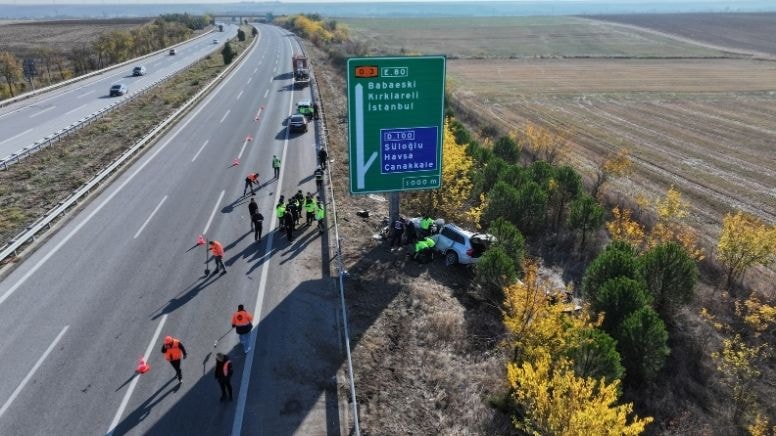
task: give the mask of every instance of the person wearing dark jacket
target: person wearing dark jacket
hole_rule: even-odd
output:
[[[220,353],[216,353],[215,377],[221,390],[221,394],[220,401],[233,401],[231,379],[233,372],[232,364],[227,355]]]
[[[322,147],[319,151],[318,154],[318,158],[320,167],[324,170],[327,168],[328,156],[326,149]]]
[[[288,241],[291,242],[293,238],[294,223],[294,219],[290,213],[286,213],[283,218],[284,220],[284,228],[285,228]]]
[[[258,241],[261,239],[263,227],[263,222],[264,218],[262,214],[257,211],[251,215],[251,219],[253,224],[254,230],[254,241]]]
[[[249,212],[249,216],[252,218],[257,212],[258,214],[258,206],[255,200],[255,195],[252,195],[251,199],[248,205]],[[251,219],[251,225],[253,231],[253,219]]]

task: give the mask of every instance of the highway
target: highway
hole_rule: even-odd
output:
[[[237,34],[237,25],[227,25],[223,32],[214,32],[176,48],[176,55],[170,55],[166,51],[131,64],[111,70],[0,108],[0,159],[5,158],[38,141],[115,102],[130,98],[132,93],[169,74],[180,70],[222,47],[225,41]],[[130,96],[110,97],[109,90],[114,83],[126,83]],[[142,65],[146,67],[146,76],[133,76],[132,71],[135,65]],[[214,44],[213,39],[219,39],[219,44]]]
[[[335,377],[343,359],[337,321],[337,295],[329,274],[328,237],[309,227],[296,232],[292,243],[275,230],[274,207],[280,194],[315,191],[316,131],[289,135],[283,124],[297,100],[310,99],[310,89],[294,90],[291,85],[290,56],[297,43],[285,30],[259,24],[260,40],[231,75],[148,151],[0,282],[0,372],[0,435],[231,435],[341,434]],[[260,212],[265,216],[264,237],[256,244],[249,226],[247,198],[242,196],[245,175],[258,170],[262,187],[255,193]],[[245,356],[233,331],[229,333],[231,316],[239,303],[254,314],[254,348]],[[215,352],[229,353],[234,365],[234,402],[221,402],[213,371]],[[199,233],[222,242],[225,248],[226,275],[204,276],[206,247],[194,244]],[[183,383],[179,385],[159,349],[166,334],[181,339],[189,355],[182,363]],[[139,357],[149,355],[150,372],[134,375]],[[281,177],[273,180],[271,162],[273,154],[282,159]]]

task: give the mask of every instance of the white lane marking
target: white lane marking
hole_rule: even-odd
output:
[[[16,135],[6,139],[2,141],[0,141],[0,144],[3,144],[17,138],[30,132],[34,129],[30,128]]]
[[[194,162],[195,160],[204,148],[209,142],[209,140],[206,140],[197,152],[193,157],[191,161]]]
[[[222,118],[221,117],[220,123],[224,123],[223,122],[229,114],[230,112],[230,108],[229,111],[228,109]]]
[[[174,134],[166,141],[144,162],[114,191],[61,241],[28,271],[7,291],[0,298],[0,305],[16,291],[23,284],[46,262],[55,254],[82,228],[136,176],[160,153],[168,146],[177,135],[187,127],[189,123],[195,119],[201,111],[205,109],[208,105],[219,93],[245,64],[244,62],[234,71],[214,90],[210,94],[190,116],[190,118],[182,124]],[[21,134],[27,133],[33,129],[29,129]],[[9,139],[0,143],[1,144],[13,138]]]
[[[264,94],[263,98],[266,98],[268,95],[269,89],[267,89]]]
[[[270,259],[263,263],[258,292],[254,312],[257,320],[256,327],[252,330],[250,340],[250,351],[245,361],[245,365],[242,374],[232,430],[231,436],[241,436],[243,417],[247,400],[247,394],[256,346],[256,338],[258,334],[258,327],[261,323],[262,309],[268,275]],[[273,204],[277,204],[282,187],[283,166],[281,166],[280,174],[275,192],[275,198]],[[287,128],[286,130],[281,161],[285,163],[288,149],[289,132]],[[266,248],[266,253],[271,253],[273,246],[273,236],[268,232],[268,242]],[[269,229],[271,229],[275,226],[276,214],[271,214]],[[289,105],[288,112],[291,113],[293,100],[289,98]],[[291,46],[290,41],[287,42]]]
[[[133,239],[136,239],[140,234],[153,217],[155,214],[166,200],[168,197],[166,194],[162,199],[161,201],[151,213],[147,219],[139,229],[135,235],[134,235]]]
[[[273,73],[277,72],[277,66],[273,68]]]
[[[255,74],[257,72],[258,68],[257,67],[253,70],[253,74]]]
[[[237,160],[241,159],[243,153],[245,149],[247,144],[249,141],[246,139],[243,144],[237,158],[239,159]]]
[[[243,93],[243,90],[241,90],[237,97],[237,100],[239,100]]]
[[[76,98],[80,98],[79,99],[86,96],[96,92],[96,90],[92,90],[84,93],[76,97]]]
[[[23,389],[56,346],[69,328],[69,325],[63,328],[63,329],[54,340],[32,368],[24,378],[11,395],[0,410],[0,418],[5,413],[15,399]]]
[[[250,84],[251,80],[252,82],[252,77],[251,77],[247,80],[246,84]]]
[[[207,232],[209,228],[223,198],[225,194],[225,190],[222,190],[222,191],[212,211],[203,231],[202,234],[207,234]]]
[[[119,422],[128,404],[130,398],[136,386],[140,376],[135,372],[133,379],[128,388],[112,421],[109,429],[106,435],[112,435],[112,434]],[[153,336],[143,356],[144,360],[147,362],[153,347],[156,343],[167,318],[167,314],[164,314],[161,319]]]
[[[76,108],[64,113],[64,115],[67,115],[71,113],[79,110],[85,106],[86,105],[82,105],[77,107]]]
[[[56,106],[51,106],[36,113],[29,116],[29,118],[33,118],[56,108]]]

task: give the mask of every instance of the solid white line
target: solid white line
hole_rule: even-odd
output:
[[[237,97],[238,101],[239,100],[243,93],[243,90],[241,90]]]
[[[247,394],[255,352],[258,327],[261,323],[262,309],[264,299],[269,268],[270,259],[263,263],[256,303],[254,311],[257,321],[257,327],[252,330],[250,340],[250,351],[247,356],[241,379],[231,436],[241,436],[243,417],[247,398]],[[282,186],[283,167],[281,165],[281,170],[275,193],[274,205],[278,202]],[[288,148],[289,132],[287,128],[286,131],[281,162],[285,162]],[[271,253],[273,246],[273,237],[268,230],[268,242],[266,248],[266,253]],[[276,214],[271,214],[269,229],[271,230],[275,225]],[[290,115],[292,108],[293,100],[290,98],[288,111]],[[287,42],[291,46],[290,41]]]
[[[0,144],[3,144],[7,142],[17,138],[32,131],[34,129],[30,128],[16,135],[6,139],[2,141],[0,141]]]
[[[137,384],[139,377],[137,373],[135,373],[132,381],[128,388],[112,421],[109,429],[106,435],[112,435],[112,434],[119,422],[128,404],[130,398]],[[164,314],[161,319],[152,339],[149,344],[143,356],[144,360],[147,362],[153,347],[156,343],[167,318],[167,314]]]
[[[258,68],[257,67],[253,70],[253,74],[255,74],[257,72]]]
[[[247,144],[249,141],[246,139],[243,144],[237,158],[240,159],[241,159],[243,153],[245,149]]]
[[[193,157],[191,161],[194,162],[195,160],[204,148],[209,142],[209,140],[206,140],[197,152]]]
[[[153,217],[155,214],[166,200],[168,197],[166,194],[162,199],[161,201],[152,212],[147,219],[139,229],[135,235],[134,235],[133,239],[136,239],[140,234]]]
[[[226,112],[220,121],[220,123],[224,123],[223,122],[229,114],[230,113],[230,109],[226,111]]]
[[[267,89],[264,94],[263,98],[266,98],[268,95],[269,89]]]
[[[225,190],[222,190],[222,191],[212,211],[204,229],[202,233],[203,235],[206,234],[209,228],[221,202],[225,194]]]
[[[251,80],[252,82],[252,77],[251,77],[247,80],[246,84],[250,84]]]
[[[29,118],[33,118],[56,108],[56,106],[51,106],[38,112],[34,114],[29,116]]]
[[[0,410],[0,418],[5,413],[12,403],[32,377],[56,346],[68,329],[69,325],[64,327],[62,331],[58,335],[24,378],[11,395]]]
[[[75,98],[81,98],[91,94],[97,91],[95,90],[91,90],[93,91],[89,91],[78,96]]]
[[[64,113],[64,115],[67,115],[73,112],[80,110],[85,105],[83,105],[76,107],[76,108]]]
[[[219,93],[245,64],[244,62],[235,70],[215,89],[210,94],[199,106],[168,140],[158,147],[150,157],[144,162],[114,191],[94,210],[51,250],[28,271],[7,291],[0,298],[0,305],[16,291],[23,284],[46,262],[55,254],[82,228],[109,202],[128,184],[162,151],[168,146],[177,135],[187,127],[189,123],[195,119],[201,111],[205,109],[208,105]],[[29,129],[18,136],[33,130]],[[13,139],[9,138],[3,142]]]
[[[277,72],[277,66],[273,68],[273,73]]]

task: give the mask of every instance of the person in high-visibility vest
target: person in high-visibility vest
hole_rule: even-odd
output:
[[[433,219],[432,219],[427,215],[425,215],[420,221],[420,227],[422,235],[422,236],[426,236],[430,235],[431,231],[431,227],[433,223]]]
[[[277,204],[275,211],[276,211],[276,216],[278,219],[281,232],[284,228],[284,216],[286,213],[286,208],[285,204],[281,201]]]
[[[316,205],[311,193],[308,193],[304,201],[304,207],[306,214],[306,225],[308,226],[314,221],[315,217]]]
[[[250,350],[250,334],[253,326],[252,323],[253,316],[243,308],[245,307],[240,303],[236,312],[232,315],[232,319],[231,323],[236,332],[237,333],[244,352],[246,355]]]
[[[323,233],[325,229],[324,220],[326,215],[325,208],[322,202],[318,201],[316,206],[315,215],[316,220],[318,224],[319,233]]]
[[[188,356],[185,348],[179,339],[166,335],[161,351],[165,358],[171,365],[174,369],[179,383],[182,383],[182,374],[180,366],[181,359],[184,359]]]
[[[243,195],[245,196],[247,192],[248,188],[250,188],[251,192],[251,194],[255,194],[254,187],[253,189],[254,184],[258,185],[258,173],[249,173],[245,180],[245,183]]]
[[[222,270],[221,275],[226,274],[226,270],[223,261],[224,249],[221,243],[215,240],[211,240],[209,243],[210,249],[211,252],[215,261],[216,267],[211,275],[214,275],[218,272],[219,268]]]
[[[233,372],[232,364],[228,356],[222,353],[216,353],[215,377],[221,390],[221,394],[220,401],[233,401],[232,393],[231,378]]]
[[[280,169],[281,161],[276,155],[273,155],[272,164],[272,165],[274,172],[274,177],[275,179],[279,178]]]

